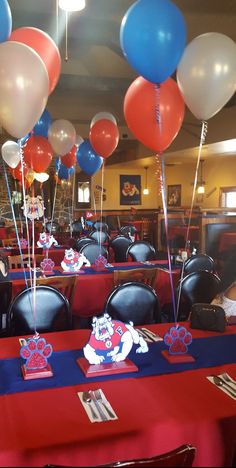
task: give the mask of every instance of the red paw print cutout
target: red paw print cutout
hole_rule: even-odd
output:
[[[52,273],[53,271],[53,267],[54,269],[55,263],[49,258],[44,258],[44,259],[40,264],[40,266],[43,272],[46,273]]]
[[[187,331],[185,327],[176,325],[178,326],[173,327],[172,326],[166,334],[165,334],[163,339],[165,344],[170,347],[169,348],[169,353],[174,355],[179,354],[184,354],[188,352],[188,347],[192,342],[192,337],[191,333]]]
[[[105,268],[106,263],[107,265],[107,260],[104,256],[100,255],[99,255],[95,261],[95,266],[97,270],[104,270]]]
[[[30,370],[43,369],[47,367],[48,364],[47,359],[51,356],[52,352],[52,348],[51,344],[47,344],[45,338],[34,338],[27,340],[26,345],[23,345],[20,350],[20,356],[26,360],[25,369]]]

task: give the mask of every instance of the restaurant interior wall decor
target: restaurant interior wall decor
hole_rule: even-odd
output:
[[[141,176],[139,175],[120,175],[120,205],[140,205],[141,203]]]

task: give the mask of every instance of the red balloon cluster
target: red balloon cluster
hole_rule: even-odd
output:
[[[108,118],[103,118],[96,120],[94,124],[91,126],[89,136],[90,143],[97,154],[104,158],[108,158],[115,150],[118,144],[119,140],[119,131],[117,125],[114,121],[114,116],[112,120]]]

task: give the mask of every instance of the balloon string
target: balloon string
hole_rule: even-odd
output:
[[[59,2],[60,1],[56,0],[56,37],[57,47],[59,44]]]
[[[28,257],[30,257],[30,239],[29,230],[27,213],[26,200],[25,184],[24,175],[24,156],[22,144],[20,142],[20,148],[21,164],[22,184],[23,200],[23,204],[25,219],[26,228],[27,238],[27,243]],[[31,268],[30,271],[30,283],[32,286],[32,277]],[[22,263],[23,269],[24,267],[23,263],[23,259],[21,256]]]
[[[155,85],[156,103],[155,108],[156,120],[159,126],[161,133],[161,120],[160,103],[160,90],[161,92],[160,84],[158,83],[156,84]]]
[[[71,208],[71,212],[70,229],[70,235],[72,238],[73,234],[73,228],[74,212],[74,205],[75,189],[75,171],[74,171],[72,183],[72,193],[71,197],[72,199]]]
[[[32,228],[32,251],[33,279],[33,318],[34,328],[34,332],[35,336],[37,334],[36,325],[36,268],[35,249],[35,226],[34,217],[35,205],[33,205]],[[32,186],[32,196],[33,200],[35,199],[34,186]],[[29,261],[30,269],[31,271],[31,260],[29,256]]]
[[[200,142],[198,150],[198,154],[195,173],[193,189],[191,203],[189,217],[187,227],[185,246],[185,250],[187,250],[189,242],[189,234],[191,222],[193,207],[196,190],[200,161],[202,149],[202,147],[205,142],[206,136],[207,134],[208,124],[206,121],[202,121],[202,126],[201,131]],[[185,261],[184,259],[181,272],[180,281],[180,286],[178,291],[177,308],[177,317],[179,314],[180,301],[181,293],[181,289],[182,281],[184,273],[184,265]]]
[[[26,286],[27,287],[28,287],[25,269],[23,264],[22,251],[19,236],[17,224],[14,209],[11,194],[8,177],[4,160],[3,161],[4,175],[5,177],[8,195],[9,197],[12,214],[14,226],[15,228],[17,241],[20,253],[21,259],[21,263],[23,267],[23,273]]]
[[[176,323],[177,321],[176,308],[175,299],[174,288],[172,271],[171,260],[170,249],[169,245],[168,222],[167,208],[166,197],[166,192],[165,185],[166,187],[165,174],[165,169],[164,158],[162,154],[158,155],[156,155],[156,159],[158,164],[159,164],[159,158],[161,155],[161,168],[160,179],[161,191],[163,207],[164,219],[165,230],[166,234],[167,248],[167,252],[168,264],[170,280],[171,292],[172,301],[173,309],[174,322]]]
[[[65,19],[66,17],[65,21],[66,25],[65,23],[65,60],[67,63],[68,59],[68,12],[66,9],[65,15]]]
[[[101,220],[100,229],[100,241],[99,239],[100,245],[100,252],[101,250],[101,245],[102,229],[102,223],[103,207],[103,196],[104,180],[105,163],[105,159],[104,162],[102,165],[102,179],[101,184],[102,188],[101,193],[101,211],[100,216]]]

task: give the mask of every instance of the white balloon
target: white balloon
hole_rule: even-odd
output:
[[[84,141],[84,139],[79,135],[77,135],[76,138],[75,144],[78,149],[79,147]]]
[[[48,139],[53,149],[56,154],[61,156],[67,154],[71,150],[75,143],[76,139],[76,131],[73,125],[68,120],[60,119],[59,120],[55,120],[49,128],[48,135]]]
[[[203,120],[207,120],[219,112],[232,96],[236,89],[236,43],[230,38],[220,33],[213,32],[200,35],[190,42],[184,51],[177,70],[177,82],[186,104],[197,119]]]
[[[12,168],[16,168],[20,161],[21,157],[20,149],[20,145],[18,143],[9,140],[3,144],[1,150],[2,156],[4,160],[8,165],[8,166]]]
[[[42,183],[48,180],[49,176],[50,175],[44,172],[40,173],[36,173],[35,171],[34,176],[35,180],[36,180]]]
[[[47,70],[41,58],[33,49],[22,43],[11,41],[7,41],[0,44],[0,123],[5,130],[11,135],[16,138],[21,138],[30,132],[44,111],[47,102],[49,86],[49,82]]]
[[[117,124],[117,122],[115,118],[112,113],[106,112],[98,112],[93,118],[90,125],[90,128],[92,128],[92,127],[96,122],[100,120],[104,120],[104,119],[112,121],[116,126]]]

